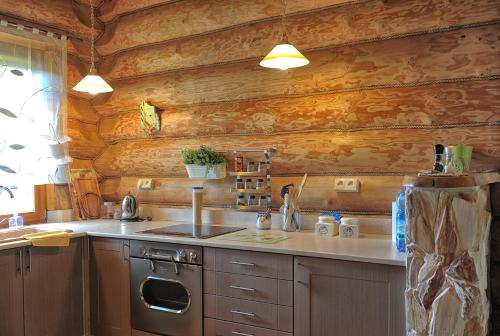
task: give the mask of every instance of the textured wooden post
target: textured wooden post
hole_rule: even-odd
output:
[[[488,335],[490,313],[489,286],[489,262],[491,214],[490,205],[490,188],[488,183],[468,187],[446,188],[437,187],[435,179],[428,188],[425,183],[412,183],[407,190],[406,198],[407,214],[407,244],[408,248],[407,265],[406,309],[407,335],[430,335],[434,336],[449,335]],[[459,183],[460,187],[468,183]]]

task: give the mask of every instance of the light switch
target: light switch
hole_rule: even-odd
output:
[[[139,179],[137,183],[137,188],[143,190],[149,190],[153,189],[153,186],[152,179]]]
[[[334,180],[334,187],[335,191],[340,192],[359,192],[360,182],[358,178],[339,178]]]

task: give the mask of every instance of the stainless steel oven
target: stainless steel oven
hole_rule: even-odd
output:
[[[131,241],[130,259],[131,265],[131,300],[132,324],[134,329],[169,336],[202,336],[202,248],[176,244],[136,241]]]

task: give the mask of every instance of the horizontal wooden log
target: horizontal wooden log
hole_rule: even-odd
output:
[[[447,0],[433,0],[422,10],[417,12],[413,10],[422,2],[418,0],[387,2],[377,1],[370,5],[346,6],[291,17],[288,21],[288,34],[290,39],[298,49],[306,53],[311,49],[358,42],[376,38],[420,32],[457,25],[488,21],[499,18],[498,13],[492,9],[496,6],[492,0],[483,0],[450,7]],[[109,74],[109,78],[115,79],[135,76],[182,68],[194,67],[253,58],[262,58],[278,42],[282,29],[281,20],[275,19],[233,29],[201,35],[165,43],[158,43],[117,53],[101,60],[99,67],[100,73]],[[150,35],[152,28],[142,31],[145,38]],[[356,17],[356,24],[352,25],[352,17]]]
[[[432,145],[436,143],[452,144],[459,143],[466,143],[474,146],[472,169],[495,168],[500,167],[500,148],[497,144],[500,140],[500,127],[479,127],[474,128],[391,130],[363,131],[350,133],[322,132],[266,136],[203,137],[184,139],[169,139],[124,141],[109,146],[94,162],[95,169],[103,176],[127,176],[140,175],[185,176],[185,170],[181,162],[181,148],[192,148],[205,144],[221,151],[227,151],[240,148],[267,148],[275,145],[279,154],[273,161],[273,170],[274,174],[338,172],[351,171],[358,174],[369,172],[385,172],[414,173],[423,169],[429,169],[433,162]]]
[[[67,103],[68,101],[68,118],[75,119],[83,122],[96,124],[100,117],[92,106],[90,100],[81,98],[74,96],[68,96]]]
[[[100,153],[104,146],[104,142],[98,137],[97,130],[97,126],[94,124],[81,122],[75,119],[68,119],[68,129],[67,133],[72,140],[70,144],[70,155],[73,157],[82,159],[95,158]]]
[[[232,103],[222,103],[180,107],[161,106],[164,110],[161,114],[161,130],[153,135],[159,137],[190,137],[229,134],[261,134],[303,130],[340,129],[348,130],[370,127],[389,127],[411,125],[431,125],[500,122],[500,80],[462,83],[450,83],[412,88],[400,88],[349,92],[303,97],[270,99]],[[140,128],[140,118],[139,109],[133,111],[102,118],[99,127],[99,132],[103,139],[109,142],[125,139],[147,138],[145,134]]]
[[[255,62],[232,64],[168,73],[116,82],[112,83],[115,90],[109,97],[103,96],[97,110],[102,113],[113,113],[138,107],[142,99],[149,99],[153,104],[174,105],[240,100],[282,96],[305,95],[315,93],[351,90],[381,86],[390,86],[411,85],[431,81],[444,81],[454,78],[500,74],[500,51],[494,47],[500,41],[500,24],[491,26],[466,29],[444,33],[409,37],[404,39],[383,41],[375,44],[348,46],[333,50],[322,50],[309,53],[310,65],[290,71],[279,71],[262,68]]]
[[[98,42],[97,50],[103,55],[108,55],[123,49],[136,47],[140,45],[160,42],[169,39],[178,38],[220,29],[249,22],[281,16],[283,9],[283,5],[281,1],[269,0],[250,1],[244,0],[221,0],[208,2],[204,0],[192,0],[188,1],[174,2],[136,12],[132,15],[121,16],[117,20],[107,23],[105,33]],[[289,13],[320,8],[324,6],[334,5],[352,2],[348,0],[331,0],[311,1],[294,0],[290,2],[290,9]],[[156,27],[152,31],[150,27]]]
[[[22,18],[28,21],[48,27],[66,31],[81,38],[90,39],[90,28],[81,23],[77,18],[72,9],[71,1],[65,0],[53,0],[49,1],[43,0],[2,0],[0,3],[0,13],[17,17]]]
[[[160,6],[168,6],[168,5],[176,2],[183,1],[187,6],[194,7],[200,4],[200,1],[172,0],[142,0],[130,1],[108,0],[99,9],[99,17],[101,21],[108,22],[116,19],[120,16],[128,15]],[[315,9],[321,7],[331,6],[349,1],[343,0],[317,0],[313,1],[293,0],[287,0],[287,12],[290,13]],[[217,7],[231,2],[234,0],[226,0],[224,1],[219,1],[220,4],[216,4]],[[280,12],[277,14],[273,11],[274,16],[282,13]]]
[[[304,188],[299,204],[302,209],[327,210],[338,210],[362,212],[370,212],[387,213],[391,212],[391,203],[401,186],[403,176],[349,176],[359,178],[361,186],[359,193],[338,193],[334,191],[334,182],[337,176],[310,176]],[[191,180],[187,178],[153,178],[154,190],[136,190],[139,177],[125,177],[114,179],[105,179],[100,187],[101,193],[106,200],[118,202],[129,192],[137,196],[139,203],[169,204],[180,205],[191,203],[191,186],[204,186],[204,206],[229,206],[235,203],[236,197],[234,193],[229,192],[229,188],[233,187],[234,178],[227,178],[223,180]],[[273,203],[273,207],[278,207],[283,203],[279,193],[281,186],[292,183],[298,186],[301,182],[302,177],[273,177],[271,186]]]

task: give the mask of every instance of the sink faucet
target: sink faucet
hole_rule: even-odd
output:
[[[14,195],[12,191],[8,187],[2,186],[0,184],[0,190],[6,190],[9,194],[11,199],[15,198],[14,197]],[[3,218],[5,219],[0,219],[0,224],[4,222],[8,217]]]
[[[0,189],[6,190],[9,194],[11,199],[14,198],[14,195],[12,191],[8,187],[2,186],[0,184]]]

